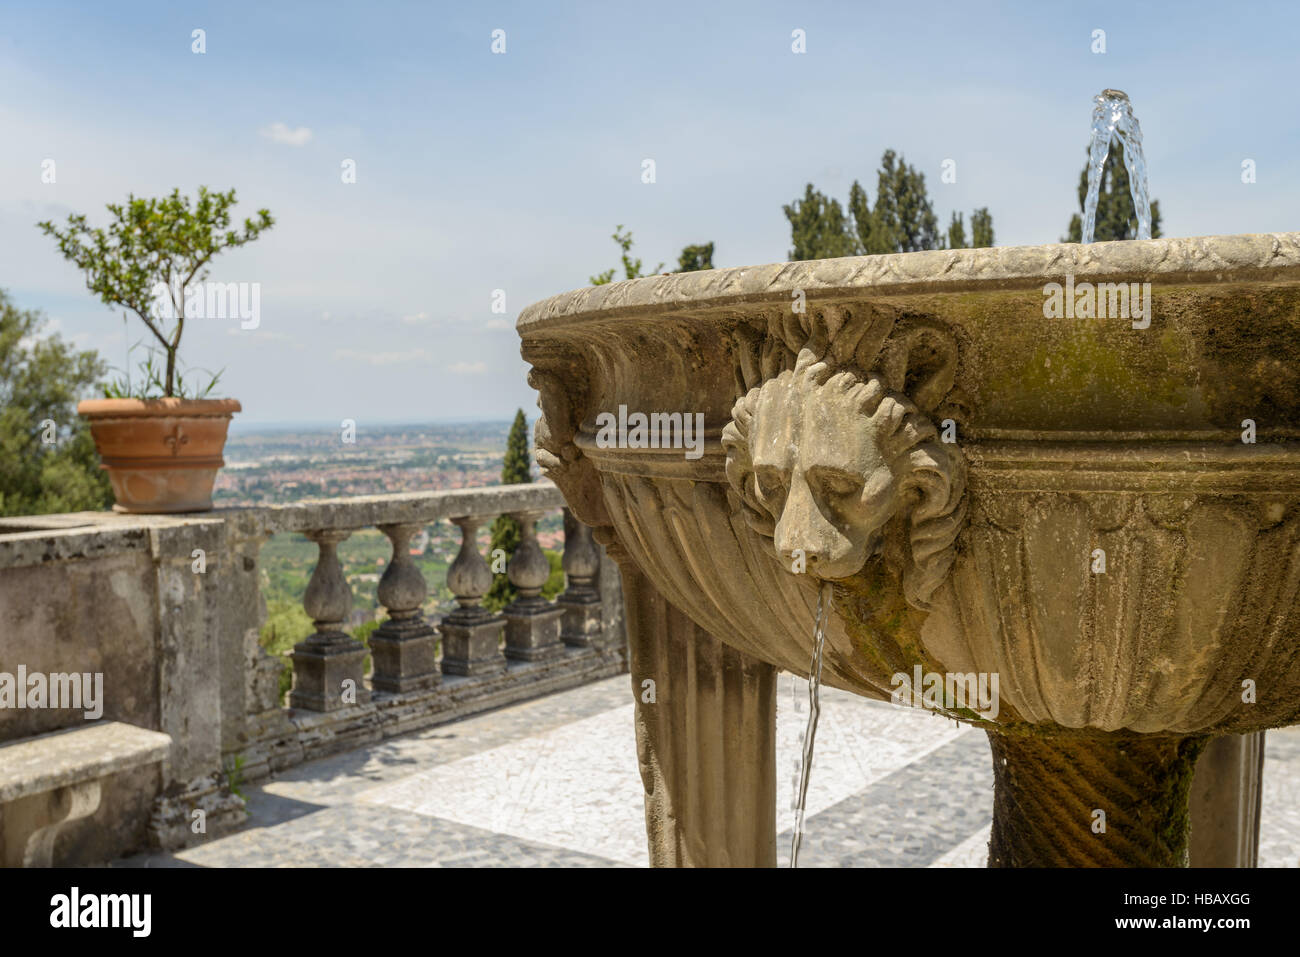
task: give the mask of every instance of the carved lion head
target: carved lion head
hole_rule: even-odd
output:
[[[964,515],[964,464],[954,447],[940,442],[933,423],[904,395],[889,391],[880,375],[835,370],[813,350],[804,348],[793,367],[762,383],[738,400],[723,434],[727,478],[740,497],[749,527],[773,541],[775,551],[787,568],[798,568],[800,557],[807,573],[825,581],[851,578],[883,550],[888,523],[899,517],[908,527],[902,573],[904,594],[913,605],[927,609],[930,596],[946,576],[953,559],[953,546]]]

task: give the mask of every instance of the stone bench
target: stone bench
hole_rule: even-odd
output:
[[[171,736],[120,722],[102,721],[87,725],[0,744],[0,866],[51,867],[55,840],[63,824],[90,816],[99,808],[102,780],[114,773],[163,761],[170,755]]]

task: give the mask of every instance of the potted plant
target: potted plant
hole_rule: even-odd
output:
[[[220,466],[230,418],[242,408],[236,399],[208,398],[221,374],[216,373],[202,387],[184,374],[177,356],[186,321],[205,314],[204,304],[220,303],[223,316],[228,288],[239,284],[214,284],[219,295],[203,289],[212,259],[219,253],[251,242],[275,222],[265,208],[244,222],[242,231],[229,229],[236,191],[214,192],[200,186],[196,203],[176,191],[157,200],[129,196],[126,204],[107,204],[112,218],[105,228],[90,228],[84,215],[71,214],[63,230],[46,220],[37,227],[57,241],[60,252],[85,273],[87,288],[110,306],[135,312],[152,336],[135,381],[127,370],[120,380],[104,385],[104,398],[80,402],[77,412],[89,421],[96,447],[114,489],[118,510],[145,514],[210,510],[213,484]]]

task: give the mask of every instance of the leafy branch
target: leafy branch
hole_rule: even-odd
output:
[[[631,230],[623,234],[623,224],[618,224],[612,237],[621,249],[621,259],[626,279],[639,278],[646,275],[654,275],[660,273],[664,266],[662,262],[648,273],[642,273],[642,260],[631,258],[630,252],[633,242]],[[590,278],[591,285],[600,285],[610,283],[615,275],[615,269],[611,269]]]
[[[223,251],[246,245],[275,224],[268,210],[260,209],[255,218],[245,218],[242,229],[231,229],[231,209],[236,203],[236,191],[214,192],[200,185],[195,203],[177,189],[163,198],[139,198],[129,193],[127,203],[106,205],[112,218],[107,227],[91,228],[84,214],[71,214],[63,230],[47,219],[36,226],[56,241],[61,254],[84,272],[87,288],[110,307],[123,307],[138,315],[166,355],[165,373],[156,372],[150,355],[144,389],[160,388],[162,395],[172,398],[184,383],[177,366],[177,355],[186,320],[184,291],[194,282],[206,280],[212,259]],[[166,291],[175,321],[170,328],[157,304],[161,289]]]

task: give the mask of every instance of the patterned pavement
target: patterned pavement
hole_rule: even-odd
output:
[[[641,786],[635,753],[629,678],[625,675],[299,766],[258,787],[245,788],[251,821],[239,832],[175,854],[147,854],[117,862],[115,866],[173,867],[412,866],[646,866]],[[931,714],[874,702],[825,688],[800,866],[983,867],[992,803],[992,776],[985,734]],[[1260,865],[1300,867],[1300,728],[1267,734]],[[806,683],[783,674],[779,687],[777,735],[779,862],[788,865],[800,737],[806,717]]]

